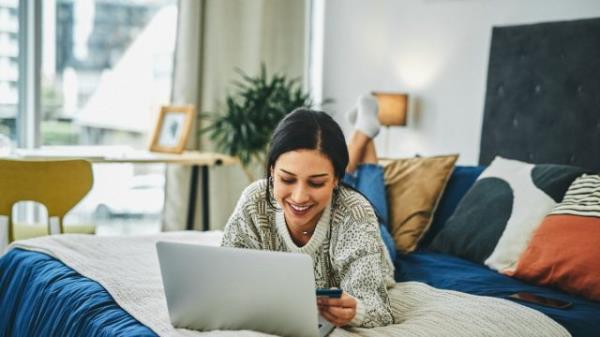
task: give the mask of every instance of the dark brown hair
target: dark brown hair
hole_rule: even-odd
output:
[[[270,191],[272,178],[271,171],[279,157],[283,154],[292,151],[304,149],[314,150],[318,150],[330,160],[334,168],[334,176],[340,180],[344,177],[345,172],[349,159],[349,157],[344,135],[340,127],[331,116],[324,112],[302,108],[297,108],[280,121],[272,136],[267,155],[266,170],[267,183],[266,196],[267,202],[271,205]]]

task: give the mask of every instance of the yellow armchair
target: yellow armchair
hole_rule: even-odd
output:
[[[84,160],[55,160],[51,161],[21,160],[0,160],[0,215],[8,217],[8,243],[17,239],[21,239],[50,234],[50,220],[47,227],[14,224],[12,220],[12,209],[15,203],[22,201],[33,201],[43,204],[47,209],[49,218],[56,217],[58,221],[60,233],[65,233],[63,222],[64,215],[84,198],[91,189],[93,182],[93,173],[91,163]],[[94,226],[69,226],[66,232],[88,233],[92,234],[96,231]]]

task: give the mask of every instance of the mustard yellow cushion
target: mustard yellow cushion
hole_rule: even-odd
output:
[[[453,170],[458,155],[446,155],[448,156],[418,157],[382,162],[384,166],[384,176],[387,193],[390,220],[389,226],[397,248],[401,253],[408,253],[415,250],[418,243],[429,228],[433,219],[433,215],[443,192]]]

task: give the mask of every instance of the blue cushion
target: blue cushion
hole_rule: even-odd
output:
[[[434,215],[432,223],[428,231],[420,244],[421,247],[428,247],[435,236],[443,227],[447,220],[452,214],[460,201],[484,169],[486,166],[455,166],[450,178],[444,191]]]

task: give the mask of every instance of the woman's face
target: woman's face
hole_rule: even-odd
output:
[[[273,194],[278,204],[283,210],[288,226],[299,228],[303,230],[312,230],[323,211],[330,201],[335,187],[339,181],[334,174],[334,168],[330,159],[317,150],[304,150],[291,151],[280,155],[271,171],[273,179]]]

